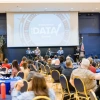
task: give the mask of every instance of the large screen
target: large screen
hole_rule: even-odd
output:
[[[27,47],[44,46],[75,46],[79,45],[78,25],[78,12],[54,12],[50,13],[45,12],[47,13],[7,13],[7,47]]]

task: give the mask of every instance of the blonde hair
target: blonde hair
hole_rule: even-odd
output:
[[[81,63],[81,67],[86,67],[87,69],[90,65],[90,61],[88,59],[84,58],[83,58]]]

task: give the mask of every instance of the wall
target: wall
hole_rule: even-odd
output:
[[[92,15],[93,14],[88,15],[87,13],[80,13],[79,16],[79,31],[80,37],[82,36],[84,37],[83,40],[85,48],[86,54],[87,57],[91,55],[94,56],[95,54],[99,56],[100,58],[100,15],[99,13],[95,13]],[[27,48],[23,47],[24,48],[19,47],[21,48],[17,47],[13,48],[7,48],[7,44],[6,43],[3,47],[4,56],[8,58],[10,63],[11,62],[12,62],[13,59],[17,59],[20,63],[20,61],[23,55],[24,57],[25,53],[25,52]],[[0,35],[2,35],[6,38],[7,38],[6,33],[7,35],[6,22],[6,14],[2,14],[1,12],[0,17]],[[71,54],[73,58],[74,50],[75,52],[75,47],[63,47],[63,48],[65,52],[65,56],[68,56],[66,55]],[[41,47],[40,50],[41,48],[42,55],[45,55],[45,51],[46,52],[48,47]],[[60,48],[58,47],[51,47],[51,50],[55,52]],[[36,48],[30,48],[33,50]]]

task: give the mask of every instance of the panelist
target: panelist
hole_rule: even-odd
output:
[[[30,48],[27,48],[26,53],[26,55],[29,59],[31,56],[31,52]]]
[[[50,48],[49,47],[46,53],[46,56],[47,54],[50,58],[52,54],[52,52]]]
[[[59,48],[61,49],[57,51],[58,56],[60,56],[64,54],[64,49],[63,51],[62,47]]]
[[[26,54],[31,54],[31,51],[29,47],[28,49],[27,47]]]
[[[36,47],[35,52],[34,50],[35,56],[40,56],[41,55],[41,51],[40,51],[39,47]]]

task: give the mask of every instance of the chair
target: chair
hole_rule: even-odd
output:
[[[44,96],[36,96],[36,97],[32,99],[34,100],[52,100],[48,97]]]
[[[51,75],[54,81],[55,82],[59,82],[60,74],[58,70],[52,70]]]
[[[24,92],[28,91],[28,82],[25,80],[23,80],[23,82],[24,86],[22,87],[20,91],[23,93]]]
[[[47,65],[46,64],[45,69],[48,75],[51,73],[50,67]]]
[[[76,92],[78,99],[79,100],[79,98],[80,98],[84,99],[89,100],[89,96],[87,94],[86,90],[85,85],[81,78],[77,77],[74,78],[74,83]]]
[[[24,72],[19,71],[16,76],[18,76],[22,78],[23,80],[24,76]]]
[[[60,82],[62,87],[62,100],[63,100],[63,99],[66,95],[69,99],[69,100],[74,99],[73,96],[74,98],[74,93],[70,93],[72,92],[70,91],[68,81],[65,75],[61,74],[60,77]]]
[[[97,98],[93,90],[90,90],[89,95],[90,95],[90,99],[93,100],[97,100]]]

